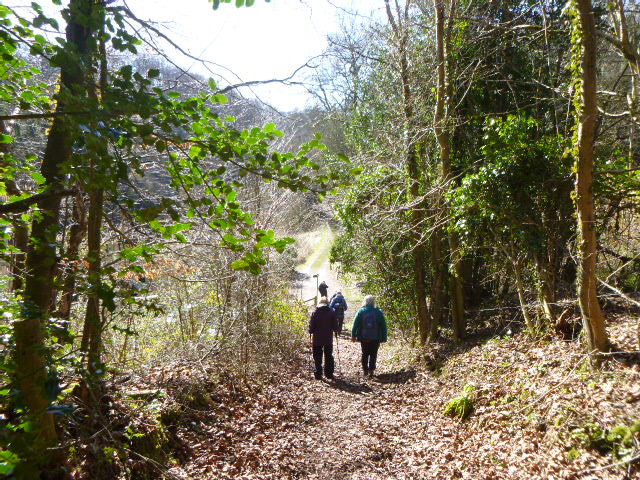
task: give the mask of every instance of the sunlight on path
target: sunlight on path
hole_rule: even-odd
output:
[[[307,415],[303,428],[299,429],[290,441],[296,450],[302,453],[297,469],[300,478],[342,480],[420,478],[403,476],[393,461],[401,457],[406,446],[404,439],[411,439],[412,424],[409,429],[400,405],[406,391],[410,388],[416,376],[416,371],[402,368],[390,361],[391,348],[385,344],[381,347],[376,379],[365,379],[360,373],[360,345],[349,341],[348,337],[344,335],[339,338],[339,356],[334,342],[334,352],[337,358],[336,381],[314,380],[310,367],[300,374],[295,401]]]
[[[331,247],[333,243],[333,233],[329,225],[326,223],[323,229],[321,237],[316,246],[312,254],[307,259],[304,264],[297,267],[298,271],[305,273],[312,274],[317,273],[312,271],[323,267],[328,261]]]
[[[335,239],[335,234],[328,223],[313,237],[315,239],[312,248],[312,252],[304,263],[297,267],[298,272],[306,274],[309,278],[303,280],[300,288],[295,292],[298,297],[306,301],[312,299],[318,294],[316,285],[324,280],[329,286],[329,296],[339,290],[345,295],[349,308],[345,316],[345,323],[349,325],[362,302],[363,294],[357,286],[341,277],[339,279],[337,270],[331,268],[329,260],[331,248]],[[317,273],[319,279],[314,278]]]

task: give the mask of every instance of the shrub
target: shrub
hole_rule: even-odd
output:
[[[451,400],[446,406],[444,411],[445,415],[462,420],[466,419],[472,412],[476,398],[475,392],[477,387],[473,384],[466,384],[464,387],[461,395]]]

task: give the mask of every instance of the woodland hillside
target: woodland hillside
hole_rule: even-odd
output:
[[[378,13],[367,16],[342,6],[341,0],[321,1],[341,15],[341,32],[329,34],[327,52],[309,63],[305,80],[273,79],[261,83],[303,83],[312,99],[304,108],[284,113],[245,93],[259,80],[235,84],[212,72],[215,61],[188,53],[165,25],[123,0],[46,0],[40,4],[1,0],[0,13],[0,477],[21,479],[217,479],[221,478],[362,479],[640,479],[640,221],[640,105],[640,6],[636,0],[536,0],[370,0]],[[319,303],[318,281],[329,283],[329,296],[341,289],[349,303],[344,331],[334,337],[335,378],[313,379],[308,319]],[[351,341],[352,322],[365,297],[371,294],[387,319],[390,339],[381,346],[375,377],[362,375],[360,344]],[[256,8],[255,0],[208,0],[212,10]],[[212,78],[193,73],[177,57],[209,68]]]

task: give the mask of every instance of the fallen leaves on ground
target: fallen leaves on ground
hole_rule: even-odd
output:
[[[609,479],[638,478],[638,472],[627,465],[611,466],[619,461],[609,452],[590,448],[574,433],[587,424],[596,424],[606,430],[622,424],[630,425],[640,419],[639,367],[632,356],[609,356],[599,370],[593,367],[579,342],[531,338],[521,334],[512,335],[506,331],[472,337],[462,344],[436,343],[419,353],[427,362],[409,363],[408,345],[382,345],[377,378],[363,379],[359,369],[359,345],[340,340],[340,355],[335,381],[314,380],[306,355],[284,366],[267,380],[242,376],[220,367],[185,364],[166,365],[130,382],[143,391],[161,390],[157,407],[158,417],[168,433],[174,465],[163,473],[172,478],[191,479],[452,479]],[[475,384],[475,404],[471,415],[465,422],[443,415],[447,403],[461,393],[466,384]],[[610,324],[611,334],[625,350],[635,350],[626,333],[635,326],[635,318],[620,315]]]

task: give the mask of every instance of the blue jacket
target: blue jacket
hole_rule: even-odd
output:
[[[364,311],[372,309],[377,312],[378,330],[378,341],[383,342],[387,342],[387,324],[386,319],[382,311],[378,308],[369,306],[366,306],[359,309],[354,320],[351,336],[359,341],[362,341],[361,331],[362,323],[362,315]]]
[[[331,300],[329,306],[332,310],[334,310],[338,314],[344,316],[344,311],[346,311],[348,307],[346,300],[343,295],[335,295]],[[342,311],[341,312],[337,312],[335,307],[341,303],[344,307]]]

